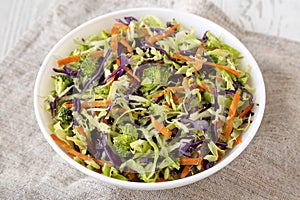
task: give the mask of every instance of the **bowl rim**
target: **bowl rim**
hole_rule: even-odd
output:
[[[147,190],[154,190],[169,189],[184,186],[201,180],[217,172],[226,166],[239,156],[253,139],[259,128],[264,114],[266,98],[265,85],[261,71],[254,58],[244,44],[231,33],[221,26],[203,17],[183,11],[176,10],[168,8],[146,7],[140,7],[138,8],[133,8],[120,10],[108,13],[94,18],[78,26],[63,37],[55,44],[47,55],[42,64],[37,75],[34,87],[34,110],[38,124],[42,133],[47,141],[56,152],[58,154],[71,165],[80,171],[105,183],[128,189]],[[75,161],[64,152],[54,141],[51,137],[48,128],[43,125],[41,114],[41,109],[39,103],[40,82],[42,81],[43,73],[48,63],[56,49],[60,46],[72,35],[83,28],[103,19],[117,15],[122,15],[141,11],[148,12],[154,11],[167,12],[175,14],[175,12],[186,16],[200,19],[214,26],[231,37],[230,40],[233,40],[239,47],[243,48],[243,52],[252,59],[255,66],[259,72],[258,76],[261,80],[260,90],[262,91],[259,106],[259,112],[256,117],[256,123],[254,128],[252,126],[253,134],[249,136],[247,141],[243,141],[239,146],[234,147],[234,151],[231,155],[226,157],[213,167],[194,175],[185,178],[172,181],[151,183],[135,182],[124,181],[112,178],[90,170]]]

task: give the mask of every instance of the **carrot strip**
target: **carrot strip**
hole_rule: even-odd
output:
[[[235,141],[235,144],[240,144],[242,142],[242,138],[239,136],[238,136]]]
[[[121,28],[126,30],[129,29],[129,26],[128,26],[124,24],[119,23],[115,23],[113,26],[117,28]]]
[[[166,88],[169,89],[173,91],[184,91],[184,88],[173,86],[174,87],[170,87]]]
[[[70,109],[74,106],[73,103],[67,103],[65,104],[66,108]]]
[[[250,105],[246,107],[243,112],[239,114],[239,118],[243,118],[244,117],[250,112],[253,107],[253,106]]]
[[[155,119],[151,114],[150,118],[151,116],[151,120],[153,125],[156,130],[163,134],[166,138],[170,138],[172,134],[173,133],[162,124],[160,123],[156,120]]]
[[[201,87],[205,90],[212,94],[214,93],[213,87],[212,89],[207,83],[203,82],[202,82],[200,87]]]
[[[155,98],[155,99],[160,97],[164,95],[166,92],[164,89],[163,91],[154,95],[153,98]]]
[[[189,173],[190,167],[190,165],[185,165],[181,173],[180,177],[182,178],[186,177]]]
[[[125,71],[131,76],[139,82],[141,82],[140,78],[138,77],[134,74],[133,73],[128,67],[124,67]]]
[[[176,54],[178,55],[174,55],[173,58],[179,60],[191,62],[195,62],[195,59],[188,57],[180,55]]]
[[[106,101],[102,101],[86,102],[82,102],[81,106],[84,108],[97,107],[105,107],[110,104],[111,104],[111,101],[108,101],[104,100]]]
[[[239,100],[240,100],[240,95],[238,91],[237,91],[234,96],[228,112],[229,120],[228,119],[225,125],[224,133],[223,133],[225,137],[226,138],[228,139],[229,138],[233,128],[233,123],[237,108]]]
[[[121,44],[125,46],[130,54],[133,55],[133,49],[132,48],[127,41],[123,38],[121,38],[120,41]]]
[[[84,127],[79,126],[77,129],[77,130],[79,133],[80,134],[86,138],[87,145],[88,149],[92,155],[93,154],[96,153],[94,148],[90,140],[87,136],[83,128]]]
[[[200,157],[196,158],[191,158],[183,157],[181,158],[180,159],[180,165],[198,165],[202,163],[202,159]]]
[[[119,29],[117,27],[113,27],[111,33],[112,33],[111,40],[111,46],[110,44],[112,52],[116,52],[116,51],[118,48],[118,37]]]
[[[152,37],[148,38],[148,40],[146,40],[150,43],[154,43],[157,42],[157,41],[167,37],[171,35],[180,25],[181,24],[177,24],[167,29],[164,33],[156,35]]]
[[[178,105],[179,104],[183,101],[179,101],[178,97],[174,94],[172,95],[173,101],[174,103]]]
[[[165,182],[167,181],[163,178],[160,178],[155,181],[157,182]]]
[[[202,43],[198,48],[195,55],[195,61],[194,68],[197,72],[198,71],[202,69],[203,62],[202,61],[202,56],[204,52],[204,46],[203,48]]]
[[[95,101],[91,102],[83,102],[81,103],[81,107],[86,108],[101,107],[105,107],[110,104],[111,104],[111,101]],[[74,106],[73,103],[68,103],[64,105],[66,106],[66,107],[70,109],[71,108]]]
[[[132,170],[131,170],[128,175],[128,180],[132,180],[136,177],[136,173]]]
[[[107,81],[108,84],[111,85],[112,85],[113,82],[116,76],[115,74],[114,76],[110,77]]]
[[[187,58],[180,55],[174,55],[173,58],[178,60],[187,61]],[[194,61],[194,60],[193,59],[193,61]]]
[[[240,93],[237,91],[234,96],[230,107],[229,110],[229,116],[235,116],[236,111],[238,104],[238,103],[240,99]]]
[[[164,90],[161,92],[154,95],[153,98],[158,98],[162,96],[168,92],[173,91],[184,91],[184,88],[179,88],[181,87],[172,86],[174,87],[169,87]]]
[[[65,58],[61,59],[57,61],[58,66],[66,65],[67,64],[72,62],[76,62],[80,60],[80,55],[71,55],[73,56],[69,56]]]
[[[108,164],[106,165],[111,166],[112,166],[112,163],[105,161],[99,160],[86,155],[80,153],[73,149],[66,143],[60,139],[54,134],[50,134],[51,138],[60,146],[66,150],[68,154],[74,157],[77,157],[82,159],[86,161],[93,160],[100,165]]]
[[[189,88],[189,79],[186,77],[184,77],[183,81],[183,85],[185,88]]]
[[[239,71],[238,73],[238,71],[227,67],[222,65],[210,62],[204,62],[203,64],[216,67],[217,68],[224,70],[233,74],[237,76],[240,76],[241,75]]]
[[[67,149],[67,153],[72,154],[70,155],[78,157],[84,160],[92,160],[94,159],[90,157],[82,154],[73,149],[66,143],[60,139],[54,134],[51,134],[52,139],[60,146],[64,148],[66,151]]]
[[[89,53],[89,56],[92,58],[98,58],[103,57],[104,53],[102,50],[98,50],[100,51],[97,51]]]

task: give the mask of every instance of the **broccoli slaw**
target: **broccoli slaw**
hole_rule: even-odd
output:
[[[78,47],[71,52],[69,56],[58,60],[57,65],[53,69],[55,73],[52,77],[54,85],[54,89],[50,95],[46,97],[46,108],[53,118],[53,122],[49,127],[52,132],[51,136],[63,150],[81,164],[92,170],[107,176],[121,180],[141,182],[155,182],[176,180],[199,173],[212,167],[220,161],[229,150],[242,141],[241,135],[251,124],[252,111],[254,106],[253,95],[254,89],[249,84],[250,75],[248,71],[250,66],[241,66],[240,61],[242,57],[239,52],[208,31],[200,38],[196,37],[193,29],[188,31],[174,19],[170,21],[165,22],[154,16],[146,16],[142,18],[126,17],[117,20],[110,31],[102,30],[97,34],[75,41]]]

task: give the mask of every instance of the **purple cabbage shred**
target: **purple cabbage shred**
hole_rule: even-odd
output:
[[[106,61],[111,53],[111,49],[109,49],[106,53],[101,63],[96,72],[91,78],[85,85],[82,90],[82,92],[83,92],[88,89],[89,85],[98,77],[102,74],[100,73],[104,73],[103,72],[104,65]]]
[[[102,134],[101,142],[104,149],[104,151],[110,160],[114,165],[114,166],[119,167],[122,163],[122,161],[120,157],[114,153],[108,144],[108,138],[107,133],[106,135],[103,131]]]
[[[145,40],[146,41],[143,41],[141,42],[144,47],[147,45],[151,47],[153,47],[161,53],[166,55],[168,58],[169,59],[179,65],[181,64],[179,63],[168,53],[163,49],[160,47],[154,44],[152,44]]]
[[[207,42],[209,38],[207,37],[207,33],[210,31],[206,31],[201,39],[199,39],[202,43],[206,43]]]
[[[75,70],[68,68],[65,64],[63,68],[64,69],[59,69],[53,68],[53,71],[58,73],[62,73],[67,75],[73,78],[77,77],[77,76],[79,72],[79,70]]]

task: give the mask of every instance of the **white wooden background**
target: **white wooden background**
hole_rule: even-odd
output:
[[[232,20],[247,30],[265,33],[290,39],[300,41],[300,0],[207,0],[212,2],[222,9]],[[57,0],[0,0],[0,37],[2,41],[0,44],[0,61],[4,57],[9,50],[14,46],[16,42],[28,28],[43,12],[48,7],[59,1]]]

